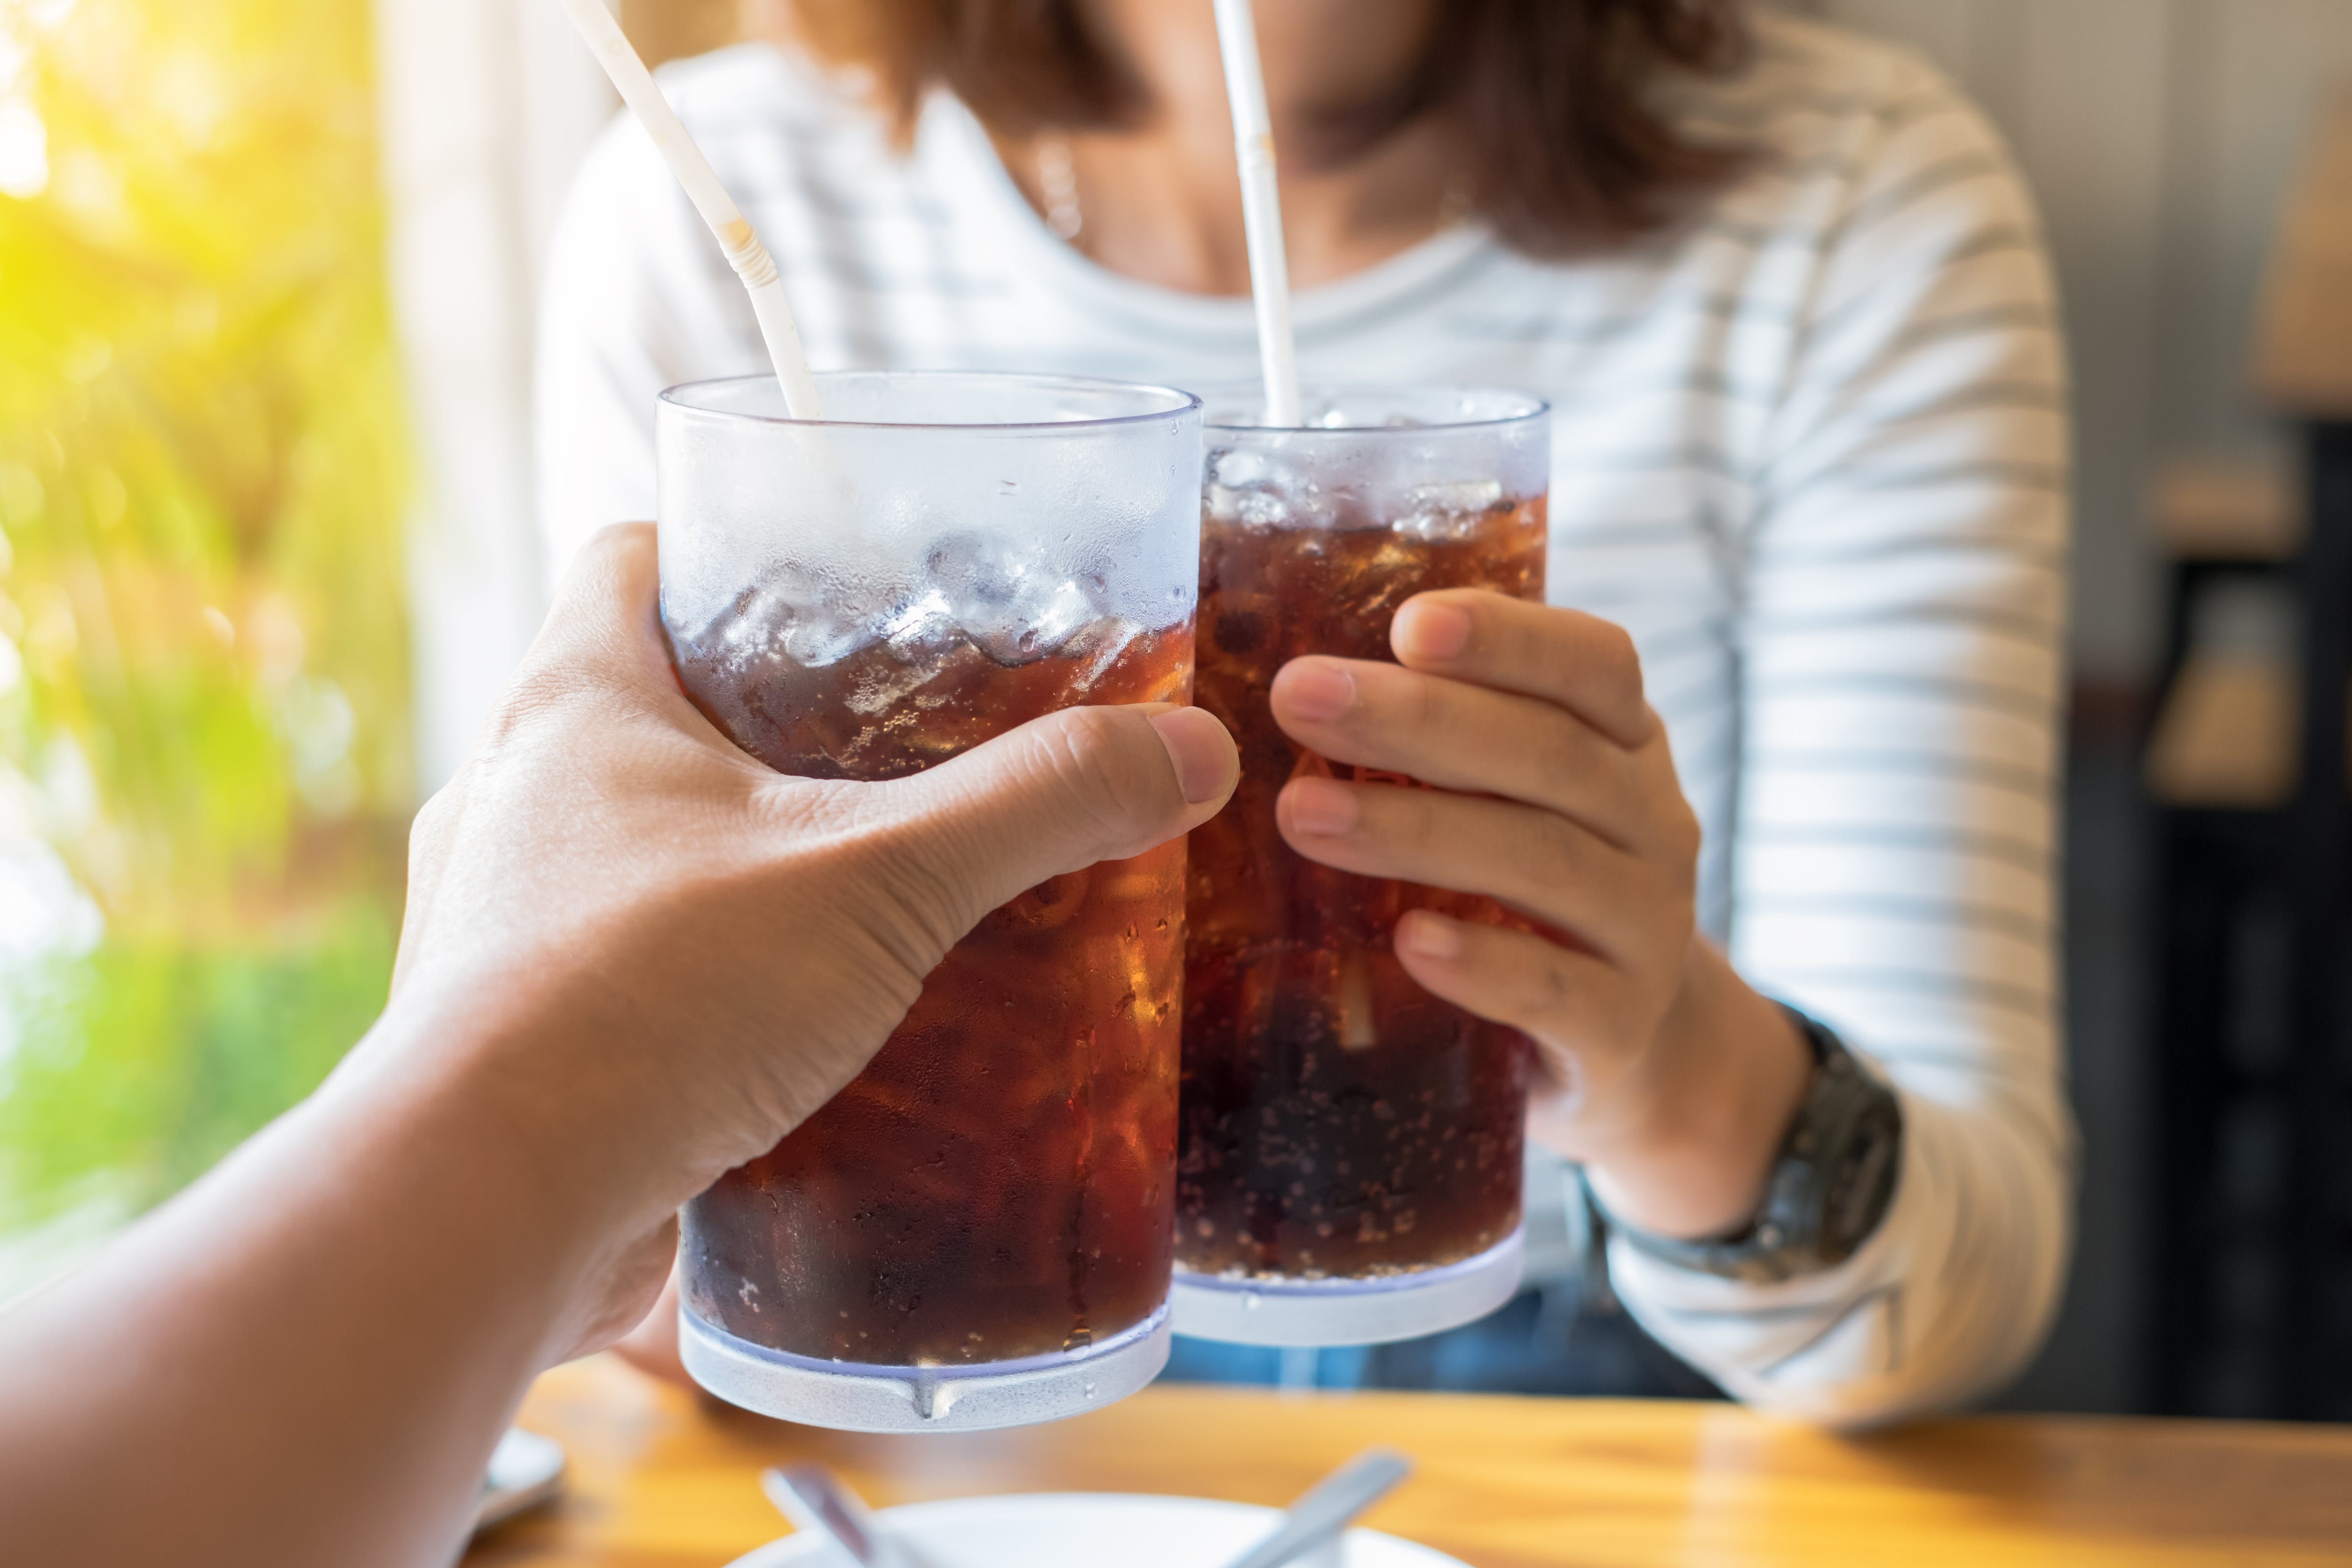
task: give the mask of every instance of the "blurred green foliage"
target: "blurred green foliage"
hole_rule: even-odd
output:
[[[381,1006],[397,925],[401,832],[411,797],[400,520],[408,469],[384,280],[366,0],[0,0],[0,1233],[103,1194],[124,1212],[163,1197],[318,1081]]]

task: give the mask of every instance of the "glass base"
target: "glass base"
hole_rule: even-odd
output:
[[[1409,1273],[1362,1279],[1294,1279],[1205,1275],[1177,1269],[1169,1302],[1176,1332],[1191,1337],[1262,1346],[1312,1347],[1380,1343],[1434,1334],[1483,1318],[1516,1295],[1524,1271],[1525,1244],[1523,1227],[1484,1253],[1454,1264]]]
[[[872,1432],[967,1432],[1055,1421],[1103,1406],[1134,1394],[1156,1378],[1170,1355],[1170,1311],[1165,1304],[1146,1320],[1118,1335],[1079,1351],[963,1366],[896,1366],[821,1360],[761,1347],[706,1322],[682,1305],[680,1311],[680,1349],[686,1369],[701,1387],[732,1404],[771,1417],[840,1430]]]

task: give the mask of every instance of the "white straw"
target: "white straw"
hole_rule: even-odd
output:
[[[1241,178],[1246,238],[1265,383],[1267,424],[1294,428],[1302,423],[1302,407],[1271,122],[1258,48],[1251,0],[1213,0]]]
[[[655,142],[746,288],[790,414],[794,419],[822,420],[822,405],[774,261],[670,106],[603,0],[561,0],[566,11],[623,99]]]

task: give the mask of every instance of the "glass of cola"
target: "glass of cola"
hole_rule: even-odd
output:
[[[993,912],[951,951],[868,1068],[772,1151],[725,1176],[684,1214],[682,1347],[688,1371],[720,1398],[786,1420],[858,1430],[967,1430],[1054,1419],[1122,1398],[1154,1377],[1168,1355],[1186,847],[1181,840],[1139,858],[1055,878]],[[686,693],[737,744],[780,772],[818,779],[890,780],[932,766],[1045,712],[1075,705],[1190,700],[1199,553],[1200,402],[1167,388],[1011,375],[854,373],[818,377],[827,420],[792,421],[770,377],[692,384],[665,394],[657,416],[662,617]]]
[[[1434,998],[1403,973],[1390,940],[1400,915],[1416,907],[1501,924],[1507,914],[1486,899],[1336,871],[1298,856],[1278,832],[1275,800],[1288,781],[1306,773],[1414,787],[1408,777],[1365,774],[1296,745],[1273,721],[1267,697],[1276,672],[1301,654],[1390,660],[1390,622],[1402,603],[1423,590],[1479,586],[1536,601],[1544,595],[1549,457],[1548,405],[1522,394],[1475,388],[1308,388],[1307,428],[1265,427],[1244,394],[1212,394],[1204,478],[1197,700],[1236,735],[1244,772],[1233,804],[1191,836],[1174,1309],[1179,1333],[1273,1345],[1367,1343],[1428,1334],[1480,1317],[1511,1297],[1520,1279],[1523,1130],[1532,1049],[1523,1036]]]

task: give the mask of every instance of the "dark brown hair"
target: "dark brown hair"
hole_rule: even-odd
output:
[[[1748,58],[1745,0],[1437,0],[1431,47],[1405,89],[1329,120],[1304,146],[1286,144],[1286,157],[1337,164],[1423,113],[1445,114],[1463,141],[1472,173],[1470,200],[1507,242],[1533,255],[1559,256],[1618,244],[1664,226],[1745,163],[1742,151],[1687,139],[1653,104],[1653,85],[1666,73],[1729,74]],[[1089,28],[1082,0],[792,0],[800,33],[824,58],[872,70],[881,100],[905,129],[930,88],[945,85],[1001,134],[1133,127],[1150,116],[1150,98],[1140,75]]]

